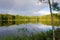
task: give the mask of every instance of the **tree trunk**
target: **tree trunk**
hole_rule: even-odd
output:
[[[51,16],[51,22],[53,34],[53,40],[55,40],[55,30],[54,32],[55,28],[54,25],[54,21],[53,17],[52,8],[50,0],[48,0],[50,10]]]

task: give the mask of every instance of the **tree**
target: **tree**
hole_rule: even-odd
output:
[[[55,2],[52,4],[53,10],[58,11],[60,11],[59,3]]]
[[[52,4],[51,4],[51,2],[50,2],[51,0],[48,0],[48,4],[49,4],[50,12],[51,13],[51,25],[52,25],[52,31],[53,31],[53,40],[55,40],[55,31],[54,30],[56,29],[54,28],[54,20],[53,21],[52,4],[54,3],[52,2]],[[45,0],[43,0],[41,1],[41,0],[39,0],[41,2],[45,1]],[[53,0],[52,1],[53,1]]]

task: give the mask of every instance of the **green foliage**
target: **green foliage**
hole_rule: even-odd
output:
[[[7,26],[16,24],[17,25],[21,24],[34,23],[42,23],[47,25],[51,25],[51,15],[39,16],[22,16],[16,15],[4,14],[0,14],[0,26]],[[54,25],[57,26],[59,26],[60,24],[60,14],[53,14],[54,21]]]
[[[47,25],[51,25],[52,20],[51,22],[51,16],[49,15],[45,15],[47,16],[41,16],[40,21],[42,23]],[[53,14],[54,26],[60,26],[60,14]]]
[[[58,11],[60,11],[60,8],[59,3],[55,2],[52,4],[53,10]]]

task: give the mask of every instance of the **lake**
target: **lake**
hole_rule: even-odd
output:
[[[9,35],[7,36],[16,35],[23,35],[25,33],[29,35],[32,33],[37,33],[43,31],[44,32],[52,29],[52,26],[46,25],[39,23],[34,23],[36,24],[32,23],[26,23],[28,24],[23,24],[15,25],[17,24],[13,25],[7,26],[2,25],[4,26],[0,26],[0,37],[3,37]],[[55,28],[57,28],[56,25]],[[59,25],[59,27],[60,27],[60,26]]]

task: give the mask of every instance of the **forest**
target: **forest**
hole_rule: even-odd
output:
[[[0,14],[0,26],[4,26],[3,25],[7,26],[15,24],[19,25],[17,24],[21,24],[24,23],[22,24],[27,23],[41,23],[47,25],[51,25],[51,16],[50,15],[38,16],[24,16],[16,15],[4,14]],[[54,24],[56,26],[60,26],[60,14],[53,14]],[[6,25],[7,24],[9,25]]]

